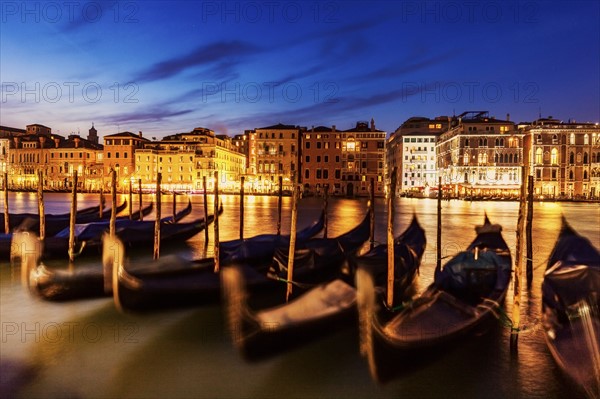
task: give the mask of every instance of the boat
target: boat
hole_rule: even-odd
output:
[[[124,261],[119,245],[114,245],[118,250],[112,251],[112,255],[103,257],[106,263],[113,259],[113,296],[117,308],[138,311],[162,309],[167,308],[196,306],[217,303],[221,300],[221,283],[219,273],[214,273],[214,260],[211,258],[186,261],[175,256],[154,262],[145,262],[138,264]],[[298,246],[304,248],[297,250],[295,259],[298,281],[313,282],[323,278],[339,267],[339,258],[340,248],[355,242],[365,243],[369,237],[369,214],[364,220],[352,230],[335,238],[325,239],[311,239],[305,242],[297,242]],[[253,293],[260,292],[267,295],[275,295],[286,287],[279,281],[287,275],[287,270],[278,263],[277,254],[268,262],[256,262],[251,255],[245,262],[236,257],[235,263],[241,270]],[[225,259],[224,266],[233,264]],[[110,265],[105,264],[105,270],[110,270]]]
[[[363,267],[381,281],[384,274],[387,279],[387,244],[380,244],[362,256],[350,259],[351,270],[338,270],[336,276],[331,280],[313,287],[287,303],[257,311],[248,303],[248,295],[246,291],[246,282],[240,269],[234,266],[224,268],[222,275],[224,296],[227,310],[229,329],[234,344],[247,360],[258,360],[299,346],[305,343],[356,323],[357,313],[353,270],[357,267]],[[411,285],[419,267],[425,247],[425,233],[414,216],[412,221],[406,231],[394,240],[397,292],[401,295]]]
[[[69,269],[49,268],[42,262],[37,262],[32,265],[28,263],[27,270],[30,291],[38,296],[50,301],[64,301],[77,299],[92,298],[110,295],[111,291],[104,292],[104,273],[102,263],[93,263],[83,266],[79,265],[73,266],[69,265]],[[170,242],[183,242],[190,233],[188,226],[192,226],[194,236],[199,231],[195,226],[199,223],[196,221],[191,223],[165,223],[161,225],[161,245]],[[35,248],[35,258],[40,259],[45,245],[40,242],[34,234],[21,232],[15,235],[20,248],[28,249]],[[150,247],[144,230],[141,235],[137,234],[129,229],[120,232],[127,238],[119,241],[122,246],[124,241],[131,245],[137,243],[143,247]],[[111,246],[103,246],[102,252],[103,256],[112,258]],[[183,233],[177,230],[170,231],[171,228],[177,228],[184,224]],[[214,218],[212,214],[209,218],[209,224]],[[204,220],[199,224],[204,228]],[[136,222],[147,224],[152,222]],[[139,240],[146,240],[140,244]],[[150,243],[154,242],[152,236]],[[168,258],[164,256],[161,260]],[[169,217],[164,220],[172,219]]]
[[[9,219],[10,226],[11,231],[16,230],[26,230],[39,234],[39,214],[22,214],[21,218]],[[70,214],[61,214],[59,215],[45,215],[45,230],[46,236],[52,236],[56,234],[60,231],[70,226]],[[111,210],[109,209],[103,213],[103,217],[101,218],[95,213],[86,212],[82,214],[77,213],[76,223],[88,223],[96,221],[106,220],[110,219]],[[117,206],[116,209],[117,214],[124,210],[127,206],[127,201],[124,201],[122,204]]]
[[[48,234],[45,239],[45,253],[42,255],[46,258],[63,257],[68,257],[68,242],[70,231],[70,227],[65,227],[60,231],[52,235]],[[95,231],[99,242],[100,232],[98,229],[102,231],[108,229],[109,221],[104,215],[100,220],[94,215],[97,221],[88,223],[75,224],[76,240],[83,241],[93,238],[92,231]],[[0,260],[8,261],[18,258],[18,248],[12,245],[13,233],[7,234],[0,234]],[[16,230],[21,231],[28,231],[36,233],[38,230],[32,226],[36,222],[32,219],[28,219]],[[121,216],[116,218],[116,226],[127,224],[129,220],[128,216]],[[151,213],[153,209],[153,202],[141,209],[142,215],[147,215]],[[191,211],[191,203],[183,212],[180,217],[187,216]],[[132,215],[132,220],[139,220],[140,215],[140,209]],[[85,235],[86,226],[96,226],[96,230],[91,227],[89,227],[87,237]],[[165,223],[169,223],[173,220],[165,218]],[[53,228],[49,231],[46,232],[54,232]],[[56,228],[59,224],[52,225]],[[61,225],[65,221],[60,221]]]
[[[478,329],[487,327],[486,322],[494,317],[496,309],[500,306],[505,297],[511,277],[511,257],[509,249],[501,234],[501,225],[491,224],[486,214],[483,226],[476,227],[477,236],[465,251],[460,252],[442,267],[436,267],[433,282],[423,293],[407,303],[397,304],[398,310],[381,305],[382,299],[375,288],[373,277],[362,269],[357,270],[356,278],[361,339],[361,353],[367,358],[372,377],[379,382],[384,382],[396,375],[399,359],[410,357],[420,358],[425,350],[436,349],[442,344],[464,336]]]
[[[224,263],[242,262],[261,263],[271,260],[277,248],[289,246],[290,235],[277,234],[261,234],[250,238],[233,240],[220,243],[219,251],[220,253],[220,260]],[[323,230],[325,223],[325,212],[322,211],[318,220],[308,227],[297,232],[296,237],[296,241],[299,245],[313,237]]]
[[[191,200],[185,208],[177,212],[174,219],[170,216],[161,219],[161,244],[178,240],[185,241],[203,229],[203,218],[189,223],[176,223],[191,213],[192,208]],[[100,254],[101,250],[102,234],[109,230],[110,221],[101,221],[75,225],[75,240],[77,257],[93,254]],[[153,243],[155,224],[154,220],[143,221],[135,220],[129,220],[127,216],[115,220],[115,233],[130,247],[144,244]],[[69,254],[68,250],[69,246],[70,228],[65,228],[54,236],[45,238],[42,258],[46,259],[57,258],[66,258]],[[209,223],[212,222],[213,216],[209,216]],[[151,211],[152,205],[148,207]]]
[[[547,345],[555,361],[565,374],[591,398],[600,398],[600,252],[584,237],[575,232],[563,217],[561,231],[549,259],[542,284],[542,324]]]

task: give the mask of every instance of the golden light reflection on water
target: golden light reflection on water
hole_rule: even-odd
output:
[[[510,355],[508,342],[509,330],[499,326],[488,341],[493,348],[483,352],[493,357],[493,361],[470,352],[468,344],[435,361],[429,368],[417,371],[408,378],[401,378],[383,387],[376,387],[370,380],[366,367],[358,356],[356,337],[353,331],[345,332],[269,362],[258,365],[246,365],[233,350],[223,330],[219,307],[141,316],[117,314],[109,299],[56,304],[43,302],[28,295],[19,286],[18,270],[2,266],[0,286],[2,321],[19,323],[64,323],[97,324],[105,334],[99,342],[71,342],[65,337],[57,341],[24,339],[19,335],[2,344],[2,357],[36,360],[46,371],[26,390],[27,396],[48,396],[49,392],[64,392],[83,397],[98,396],[219,396],[251,396],[252,392],[271,397],[292,396],[339,396],[339,387],[345,387],[344,394],[349,397],[384,396],[443,396],[448,394],[448,388],[432,386],[430,381],[447,372],[453,395],[460,397],[474,396],[483,385],[494,388],[502,397],[562,397],[573,394],[572,388],[560,375],[547,349],[538,325],[541,305],[540,288],[547,259],[559,232],[561,214],[578,231],[600,248],[599,204],[555,203],[543,202],[534,204],[533,245],[534,278],[531,291],[523,290],[521,322],[533,328],[520,337],[518,356]],[[469,202],[452,200],[443,202],[442,255],[451,256],[465,248],[475,236],[474,226],[482,223],[485,211],[493,223],[503,225],[503,235],[514,256],[518,202]],[[428,242],[419,278],[419,291],[432,282],[436,249],[436,200],[402,199],[396,201],[395,233],[401,234],[415,212],[426,233]],[[245,196],[245,236],[277,232],[277,197]],[[367,201],[331,198],[329,212],[329,237],[339,235],[356,226],[367,212]],[[220,217],[221,241],[239,237],[239,196],[221,196],[225,212]],[[305,198],[300,201],[298,227],[305,227],[318,217],[323,205],[322,198]],[[177,251],[189,258],[212,254],[213,231],[210,225],[207,252],[202,232],[189,241],[190,249],[177,247]],[[128,326],[130,322],[137,323],[139,342],[127,345],[114,344],[110,328]],[[11,211],[37,212],[36,193],[10,193]],[[385,242],[386,220],[384,199],[376,199],[375,241]],[[48,212],[67,212],[69,201],[69,194],[46,194]],[[184,222],[204,217],[202,195],[191,196],[194,209]],[[283,197],[282,234],[289,233],[290,197]],[[80,194],[77,205],[81,208],[98,204],[98,194]],[[199,333],[206,324],[215,327],[215,334],[210,340]],[[335,366],[340,372],[332,373],[330,358],[343,358],[344,362]],[[177,196],[178,208],[187,205],[188,196]],[[164,201],[163,216],[171,214],[171,201]],[[213,210],[213,196],[208,196],[209,215]],[[505,302],[512,305],[512,285]],[[227,379],[222,381],[223,370],[227,370]],[[144,195],[145,204],[154,198]],[[512,306],[507,306],[507,312],[511,317]],[[233,377],[240,384],[229,384]],[[451,371],[468,369],[469,373]],[[314,374],[328,377],[315,379]],[[119,202],[128,196],[119,195]]]

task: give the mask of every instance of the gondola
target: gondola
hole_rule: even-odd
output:
[[[29,286],[32,292],[47,300],[60,301],[88,298],[110,295],[110,291],[104,292],[104,272],[100,263],[92,263],[88,265],[72,267],[65,269],[48,268],[42,263],[27,266]],[[164,223],[161,227],[161,245],[171,242],[183,242],[191,234],[197,234],[205,225],[204,220],[187,223],[176,224],[170,223]],[[43,244],[32,234],[19,233],[16,237],[20,242],[20,248],[36,248],[36,259],[39,259],[43,250]],[[124,236],[123,240],[130,245],[136,243],[140,244],[140,240],[144,240],[141,246],[152,249],[153,236],[148,242],[147,232],[143,231],[141,235],[129,229],[120,231]],[[103,247],[102,256],[112,256],[111,247]],[[213,221],[214,217],[212,214],[209,218],[209,223]],[[162,220],[166,221],[173,218],[168,217]],[[136,222],[146,224],[155,222]],[[183,230],[177,230],[183,225]]]
[[[559,367],[591,398],[600,398],[600,252],[584,237],[575,232],[563,218],[561,231],[549,259],[542,286],[542,323],[546,341],[551,353]]]
[[[221,285],[219,273],[214,273],[214,259],[202,259],[194,261],[185,261],[176,257],[142,265],[130,263],[126,265],[122,259],[118,259],[121,251],[114,251],[113,280],[118,282],[113,287],[113,295],[116,305],[120,308],[139,311],[178,307],[196,306],[219,302],[221,298]],[[335,238],[327,239],[313,239],[297,244],[306,250],[310,249],[311,254],[307,256],[307,252],[301,252],[296,259],[297,275],[299,280],[313,282],[327,275],[337,264],[332,255],[342,247],[358,242],[362,244],[369,239],[369,215],[359,225],[350,231]],[[275,259],[277,255],[267,262],[236,261],[253,292],[272,293],[285,285],[276,279],[286,277],[287,271],[279,265]],[[110,259],[108,255],[103,259]]]
[[[387,274],[387,244],[380,244],[364,255],[356,258],[350,257],[349,262],[352,266],[350,270],[339,270],[335,278],[311,288],[288,303],[254,312],[249,303],[245,280],[238,267],[226,267],[222,273],[225,300],[229,322],[229,328],[233,342],[247,360],[258,360],[299,346],[318,337],[322,337],[344,327],[348,327],[356,323],[356,293],[353,270],[357,267],[362,267],[369,271],[377,281],[383,281]],[[425,233],[414,216],[413,220],[405,232],[394,240],[396,286],[398,295],[402,295],[411,284],[417,272],[425,247]]]
[[[486,215],[484,224],[476,228],[477,236],[465,251],[459,253],[441,268],[436,268],[433,283],[419,296],[396,312],[379,305],[380,299],[374,287],[373,278],[362,269],[358,269],[356,278],[361,338],[361,353],[367,357],[371,374],[376,381],[385,382],[396,373],[398,366],[398,359],[407,358],[411,353],[417,359],[424,351],[465,335],[479,327],[483,328],[485,322],[493,317],[496,308],[504,300],[511,277],[511,257],[509,249],[501,234],[501,225],[492,225]]]
[[[69,227],[70,223],[70,214],[64,214],[66,215],[45,216],[45,230],[46,236],[53,236],[62,230]],[[15,218],[15,220],[9,219],[11,230],[26,230],[39,234],[39,214],[21,214],[26,216],[21,219]],[[103,217],[101,218],[95,213],[91,213],[77,214],[76,223],[88,223],[98,221],[107,220],[110,218],[111,210],[109,209],[103,213]],[[124,210],[127,206],[127,201],[124,201],[122,204],[116,207],[117,214]]]
[[[95,254],[100,255],[102,234],[109,230],[109,221],[102,221],[83,224],[76,224],[75,229],[76,253],[78,257]],[[115,225],[116,233],[127,245],[131,247],[137,244],[145,244],[153,242],[155,224],[153,220],[147,221],[131,220],[127,217],[117,218]],[[190,238],[202,229],[197,226],[204,220],[188,223],[180,223],[173,226],[173,217],[163,217],[161,221],[161,243],[166,243],[173,240],[173,234],[182,242]],[[66,228],[54,236],[45,238],[42,259],[63,258],[68,257],[68,252],[70,229]],[[179,221],[190,214],[192,207],[190,201],[185,208],[176,213],[175,222]]]
[[[228,263],[239,261],[246,262],[257,263],[271,260],[277,248],[282,247],[289,246],[289,235],[266,234],[262,234],[245,239],[238,239],[220,243],[220,257],[221,261]],[[296,239],[297,243],[303,243],[316,235],[323,230],[325,223],[325,212],[323,211],[317,221],[310,226],[297,232]]]
[[[50,235],[54,230],[53,229],[47,230],[46,243],[46,250],[42,257],[48,258],[68,256],[68,249],[69,227],[66,227],[57,233]],[[97,221],[89,223],[84,223],[76,224],[77,240],[81,241],[88,240],[93,237],[90,233],[86,236],[81,233],[89,226],[95,226],[96,230],[89,228],[90,232],[95,231],[99,242],[101,234],[98,230],[108,228],[109,216],[104,215],[103,218],[98,218],[94,215]],[[0,234],[0,260],[8,261],[11,258],[18,257],[18,248],[14,248],[12,243],[13,233],[7,234]],[[20,231],[28,231],[36,233],[38,230],[32,226],[36,222],[32,219],[28,219],[28,221],[23,223],[18,229]],[[147,215],[151,213],[153,209],[153,202],[140,210],[143,215]],[[125,220],[129,221],[128,216],[121,216],[116,218],[118,225],[126,224]],[[139,220],[140,216],[139,210],[132,214],[132,220]],[[185,216],[191,212],[191,205],[187,205],[189,209],[184,210],[182,217]],[[57,227],[60,225],[55,223],[53,226]],[[64,220],[59,223],[63,224]]]
[[[19,226],[24,220],[28,219],[36,219],[40,216],[36,213],[9,213],[9,220],[10,228],[13,229]],[[77,216],[81,215],[98,214],[101,206],[92,206],[77,211]],[[46,214],[45,217],[50,220],[57,218],[61,219],[70,217],[70,213],[63,213],[59,214]],[[0,226],[4,226],[4,213],[0,213]]]

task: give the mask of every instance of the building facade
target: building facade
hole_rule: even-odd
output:
[[[129,132],[122,132],[104,136],[103,159],[103,180],[105,189],[109,189],[112,177],[111,172],[113,169],[117,174],[117,189],[122,190],[129,187],[129,181],[134,180],[135,162],[134,154],[136,150],[141,149],[150,141],[142,136],[142,131],[137,134]]]
[[[251,172],[248,177],[249,188],[254,192],[269,193],[276,192],[279,188],[279,178],[282,177],[283,190],[292,190],[294,179],[298,178],[298,183],[302,183],[302,176],[297,174],[300,157],[301,134],[307,129],[303,127],[281,124],[259,128],[249,133],[249,168]]]
[[[487,111],[469,111],[451,119],[448,131],[441,134],[436,145],[438,173],[442,176],[442,183],[448,195],[461,197],[470,196],[501,197],[515,197],[519,195],[523,162],[523,133],[517,129],[514,123],[508,120],[499,120],[489,116]]]
[[[532,123],[522,127],[525,143],[526,163],[528,167],[528,173],[533,176],[534,184],[534,195],[539,198],[556,198],[573,199],[600,198],[600,129],[598,124],[569,122],[564,123],[550,117],[536,120]]]
[[[142,186],[149,191],[155,189],[157,172],[161,172],[162,180],[162,186],[165,190],[186,191],[192,191],[203,190],[203,179],[207,178],[207,190],[214,190],[214,172],[218,171],[219,189],[226,191],[239,191],[241,176],[246,172],[246,156],[240,152],[230,137],[223,135],[215,135],[213,130],[199,127],[188,133],[179,133],[168,136],[158,142],[145,143],[144,148],[136,150],[135,155],[136,168],[134,178],[142,180]]]
[[[450,122],[448,117],[441,116],[433,119],[422,117],[412,117],[407,120],[391,135],[387,151],[388,161],[388,171],[397,170],[397,190],[402,193],[419,196],[428,196],[434,192],[433,188],[438,186],[438,176],[436,158],[436,142],[441,133],[447,130]]]

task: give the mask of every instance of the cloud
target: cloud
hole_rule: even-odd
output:
[[[187,109],[175,111],[166,109],[161,106],[155,106],[143,111],[136,111],[128,113],[119,114],[103,119],[107,123],[129,123],[160,122],[168,118],[185,115],[195,111],[191,109]]]
[[[216,73],[230,72],[241,62],[240,58],[260,52],[262,49],[250,43],[237,40],[233,41],[216,42],[198,47],[189,53],[159,62],[139,74],[134,80],[142,82],[160,80],[174,76],[188,69],[203,66],[212,66],[213,72]]]

